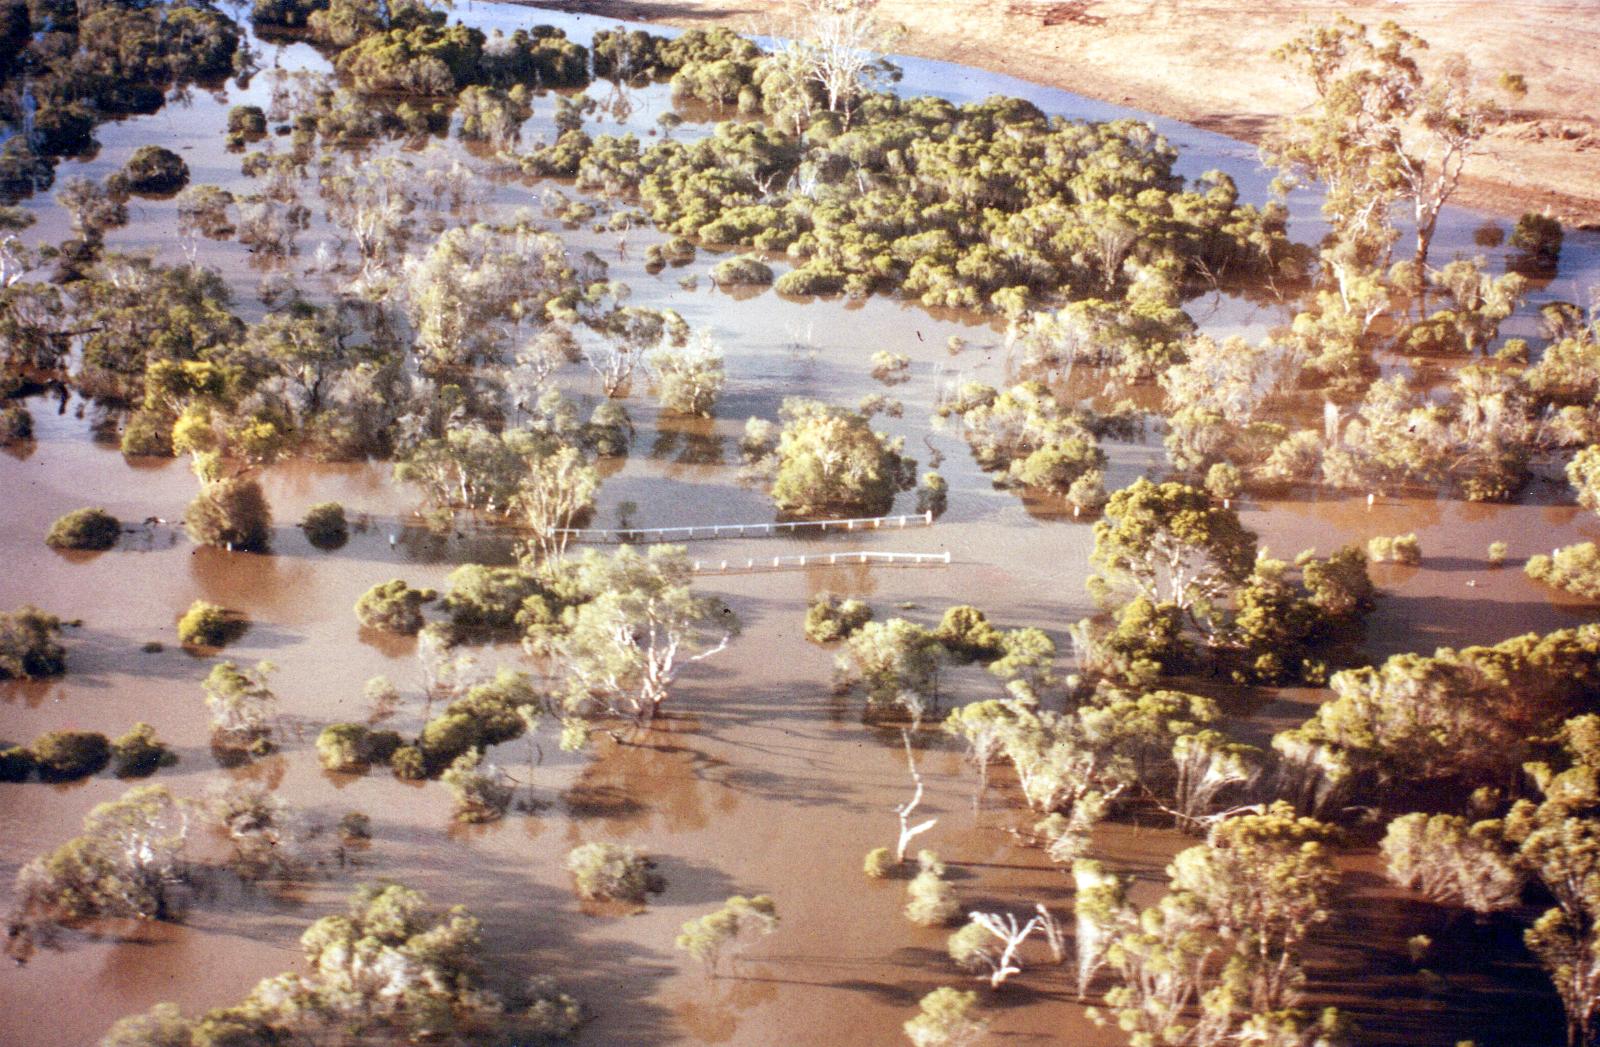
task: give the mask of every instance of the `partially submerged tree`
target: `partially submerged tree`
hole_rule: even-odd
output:
[[[788,399],[780,412],[784,421],[774,447],[759,450],[770,451],[773,473],[772,498],[782,513],[798,516],[876,515],[889,511],[896,493],[915,484],[915,462],[903,456],[901,442],[875,432],[861,414],[808,400]]]
[[[530,978],[525,988],[502,995],[486,988],[479,921],[460,906],[437,912],[422,894],[397,884],[364,886],[355,893],[347,913],[326,916],[311,924],[300,938],[304,961],[295,970],[261,980],[240,1003],[212,1010],[198,1019],[186,1019],[171,1005],[160,1005],[148,1014],[120,1021],[105,1041],[117,1047],[156,1043],[193,1047],[222,1042],[235,1043],[324,1042],[352,1038],[371,1042],[426,1041],[460,1045],[499,1041],[530,1042],[567,1037],[582,1023],[582,1007],[544,978]]]
[[[472,748],[456,758],[440,777],[454,792],[456,804],[455,816],[458,821],[476,824],[494,821],[502,817],[510,803],[513,791],[504,774],[496,765],[484,763],[482,751]]]
[[[1212,621],[1219,601],[1247,578],[1256,558],[1256,535],[1242,526],[1236,513],[1217,505],[1206,492],[1178,483],[1155,484],[1143,478],[1113,495],[1105,509],[1105,518],[1095,524],[1095,545],[1091,560],[1099,572],[1090,579],[1091,591],[1106,595],[1122,590],[1156,603],[1168,602],[1200,624]]]
[[[750,938],[768,935],[778,928],[777,906],[769,896],[759,895],[749,898],[737,895],[729,898],[719,910],[685,922],[675,941],[677,948],[687,951],[704,965],[708,973],[715,978],[721,957],[731,948]]]
[[[574,566],[575,587],[587,597],[571,614],[569,630],[549,641],[549,656],[568,679],[568,707],[625,716],[645,725],[659,712],[683,666],[707,659],[724,649],[738,630],[737,617],[719,601],[693,594],[690,565],[682,546],[651,546],[643,555],[624,545],[609,557],[589,550]]]
[[[1473,825],[1460,816],[1416,812],[1391,820],[1380,848],[1387,874],[1397,885],[1418,890],[1431,901],[1468,908],[1480,916],[1515,906],[1519,901],[1524,878],[1492,823]]]
[[[229,849],[228,867],[246,881],[293,878],[304,873],[309,864],[303,845],[306,834],[302,820],[289,804],[260,782],[235,781],[218,784],[208,791],[203,809],[213,829],[223,838]]]
[[[213,746],[228,752],[262,755],[271,750],[276,703],[276,696],[267,685],[268,676],[275,667],[264,661],[253,668],[242,668],[229,660],[216,665],[203,683],[207,708],[211,716]]]
[[[974,1016],[977,1006],[977,996],[974,992],[941,987],[925,995],[919,1002],[919,1013],[902,1026],[913,1047],[966,1047],[977,1042],[983,1037],[988,1023]]]
[[[710,418],[726,380],[724,356],[721,348],[703,337],[684,349],[665,347],[652,352],[648,358],[662,408],[672,413]]]
[[[1118,982],[1104,996],[1117,1025],[1151,1045],[1239,1042],[1244,1029],[1310,1030],[1319,1023],[1338,1026],[1336,1014],[1294,1016],[1289,1010],[1301,979],[1300,958],[1307,934],[1325,918],[1338,877],[1327,849],[1331,827],[1295,816],[1284,804],[1215,823],[1206,843],[1180,853],[1169,868],[1172,890],[1157,903],[1141,911],[1127,901],[1125,885],[1092,863],[1080,862],[1075,870],[1080,893],[1078,912],[1079,992],[1086,991],[1097,971],[1109,967]],[[1306,1042],[1294,1038],[1264,1042]]]
[[[24,962],[38,940],[54,926],[104,916],[151,920],[174,919],[178,914],[172,903],[172,891],[186,876],[184,853],[189,821],[181,805],[164,786],[148,785],[132,789],[117,800],[98,805],[85,817],[82,834],[45,856],[29,862],[18,872],[12,912],[8,919],[9,953]]]
[[[801,0],[793,22],[784,34],[793,42],[789,46],[793,64],[804,78],[815,82],[824,94],[826,109],[838,115],[847,129],[858,97],[870,91],[879,83],[893,78],[894,72],[881,55],[890,48],[895,33],[877,18],[877,0]]]
[[[1040,905],[1037,913],[1025,921],[1019,921],[1013,913],[988,913],[976,911],[969,913],[969,923],[949,937],[948,954],[959,965],[970,970],[986,972],[991,988],[1000,988],[1011,976],[1021,973],[1019,950],[1034,933],[1045,932],[1053,917]]]
[[[1465,59],[1453,59],[1426,71],[1420,58],[1428,43],[1390,21],[1382,24],[1374,37],[1369,28],[1342,16],[1333,25],[1311,29],[1277,51],[1278,56],[1309,76],[1318,99],[1309,113],[1288,123],[1270,143],[1269,152],[1282,167],[1308,174],[1328,187],[1324,210],[1343,241],[1358,245],[1367,259],[1382,260],[1394,238],[1388,210],[1392,201],[1409,202],[1417,235],[1415,265],[1425,267],[1440,211],[1457,189],[1466,161],[1482,148],[1483,139],[1506,114],[1494,91],[1477,84]],[[1520,87],[1520,77],[1502,77],[1501,91]]]
[[[201,493],[189,504],[184,520],[189,535],[197,544],[227,548],[232,551],[266,551],[271,539],[271,514],[259,482],[249,477],[227,477],[204,482]]]

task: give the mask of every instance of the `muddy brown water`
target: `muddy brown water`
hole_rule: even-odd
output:
[[[455,826],[444,787],[322,772],[311,744],[323,724],[368,718],[363,682],[384,673],[406,696],[389,723],[413,731],[426,713],[413,642],[376,643],[361,634],[350,608],[363,589],[394,576],[438,587],[456,562],[508,554],[493,536],[432,541],[414,527],[415,494],[392,484],[386,464],[276,465],[263,475],[277,522],[271,556],[194,549],[175,525],[196,484],[182,462],[130,463],[90,434],[91,407],[34,398],[37,443],[0,456],[0,608],[31,602],[84,625],[67,630],[70,673],[56,681],[0,684],[0,739],[19,742],[66,725],[116,734],[145,719],[182,755],[155,780],[193,799],[229,777],[257,777],[322,827],[355,810],[372,816],[374,841],[341,867],[326,833],[307,843],[327,864],[311,882],[288,893],[217,879],[182,925],[91,928],[0,978],[0,1043],[48,1046],[93,1043],[116,1018],[170,999],[191,1013],[237,1000],[260,978],[295,965],[299,932],[367,879],[395,879],[480,915],[498,987],[531,973],[552,973],[593,1008],[584,1043],[893,1044],[922,994],[942,984],[981,986],[949,964],[942,931],[918,929],[903,919],[904,881],[868,882],[860,871],[865,851],[895,842],[897,805],[912,788],[896,733],[862,723],[858,701],[829,694],[831,655],[801,637],[804,605],[821,589],[866,597],[880,612],[931,620],[951,603],[975,602],[1002,626],[1040,625],[1067,651],[1064,626],[1085,614],[1089,527],[992,487],[955,431],[926,422],[940,387],[971,376],[998,384],[1012,375],[998,331],[978,319],[890,300],[798,302],[714,291],[705,276],[716,254],[654,277],[642,272],[643,232],[620,259],[612,236],[565,230],[575,249],[604,252],[640,304],[670,304],[727,348],[730,380],[714,423],[665,422],[641,387],[627,403],[640,429],[633,453],[602,486],[597,525],[616,525],[627,501],[636,527],[771,519],[768,499],[736,481],[738,432],[746,415],[772,416],[786,394],[850,403],[873,391],[903,400],[904,418],[880,420],[925,465],[936,450],[951,489],[950,512],[932,529],[696,545],[707,559],[852,549],[951,552],[950,567],[888,570],[855,565],[704,579],[737,610],[746,628],[726,653],[686,671],[658,728],[624,745],[602,738],[589,755],[562,755],[546,736],[539,765],[523,739],[493,752],[537,808],[484,828]],[[1382,595],[1363,642],[1369,656],[1502,639],[1591,619],[1594,608],[1556,597],[1521,574],[1525,556],[1600,535],[1600,523],[1549,484],[1515,507],[1390,497],[1244,501],[1243,518],[1278,556],[1415,530],[1425,550],[1421,567],[1375,567]],[[1346,855],[1348,892],[1313,948],[1309,999],[1350,1008],[1369,1043],[1559,1043],[1559,1006],[1506,921],[1477,925],[1385,886],[1370,852]],[[1069,879],[1009,831],[1028,822],[1000,773],[980,813],[960,754],[930,731],[918,758],[929,789],[919,814],[939,821],[918,843],[944,856],[964,905],[1024,913],[1037,901],[1069,913]],[[176,648],[173,622],[196,597],[245,611],[252,626],[225,657],[275,663],[284,749],[249,769],[220,770],[208,751],[200,681],[215,661]],[[148,141],[183,150],[198,182],[245,186],[220,140],[227,106],[266,98],[266,77],[100,130],[101,153],[60,171],[102,177]],[[997,1039],[1094,1045],[1126,1042],[1122,1033],[1093,1025],[1039,945],[1026,971],[998,993],[981,993]],[[126,784],[104,775],[74,785],[0,785],[0,885],[27,859],[69,838],[92,805],[119,796]],[[574,898],[562,863],[569,848],[590,840],[624,840],[656,855],[668,886],[639,916],[588,915]],[[671,946],[679,925],[737,892],[775,897],[783,926],[711,979]],[[1139,879],[1138,898],[1156,898],[1170,856],[1193,841],[1147,818],[1103,826],[1094,854]],[[58,555],[41,542],[52,519],[84,504],[101,504],[126,521],[161,518],[100,555]],[[319,221],[301,237],[301,256],[264,265],[236,243],[200,243],[199,257],[227,275],[248,314],[255,282],[274,267],[300,272],[327,228]],[[110,245],[176,257],[171,201],[141,201]],[[309,504],[340,500],[358,523],[349,545],[333,553],[312,549],[294,525]],[[1236,143],[1171,127],[1190,168],[1235,167],[1248,196],[1258,182]],[[1261,331],[1282,311],[1221,297],[1191,307],[1214,334]],[[907,90],[932,82],[961,99],[1016,88],[1017,81],[908,62]],[[1244,732],[1257,739],[1304,718],[1326,691],[1267,692]],[[1160,467],[1159,442],[1110,446],[1112,487]],[[888,388],[869,378],[867,357],[881,348],[912,357],[911,381]],[[557,16],[479,3],[461,14],[484,24],[528,24]],[[539,184],[500,179],[489,207],[537,206]],[[30,202],[42,240],[66,235],[62,211],[43,197]],[[1023,85],[1052,110],[1117,115],[1063,94]],[[980,673],[952,676],[949,703],[995,693]],[[647,131],[665,95],[641,91],[627,126]],[[263,51],[284,67],[326,68],[307,47]],[[565,388],[592,401],[594,379],[577,367],[560,376]],[[1582,280],[1594,252],[1580,241],[1562,286]],[[1405,944],[1414,934],[1432,935],[1435,951],[1418,965]],[[1507,567],[1488,568],[1485,548],[1496,539],[1511,545]],[[542,98],[528,133],[547,132],[553,102]],[[493,649],[483,661],[517,663],[515,651]],[[954,357],[944,347],[952,334],[971,344]],[[597,20],[562,17],[576,35]],[[1481,219],[1459,214],[1450,229],[1468,230]],[[697,291],[678,288],[685,272],[701,277]]]

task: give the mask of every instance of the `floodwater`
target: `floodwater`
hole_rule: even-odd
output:
[[[553,974],[592,1006],[582,1042],[598,1044],[891,1044],[925,991],[971,982],[944,957],[944,932],[917,928],[902,918],[903,882],[864,879],[862,855],[896,839],[895,809],[912,791],[898,734],[862,723],[859,702],[830,695],[831,654],[802,639],[804,605],[822,589],[863,596],[879,611],[931,621],[950,603],[976,603],[1000,626],[1039,625],[1068,653],[1064,627],[1094,610],[1084,590],[1091,530],[992,487],[954,430],[929,427],[930,406],[946,382],[1011,377],[999,331],[982,320],[891,300],[795,302],[770,293],[734,297],[709,287],[710,254],[652,277],[642,269],[645,232],[619,258],[614,236],[565,231],[575,250],[601,251],[641,305],[670,305],[726,347],[730,380],[714,423],[663,423],[642,389],[627,402],[640,431],[632,454],[602,486],[597,526],[614,526],[628,501],[634,527],[770,520],[768,499],[737,482],[737,435],[747,415],[773,416],[782,396],[809,395],[847,404],[876,391],[904,401],[903,419],[879,419],[926,466],[934,453],[950,486],[950,510],[932,529],[706,543],[695,550],[715,559],[849,548],[952,553],[949,567],[889,570],[852,565],[703,580],[740,614],[745,630],[724,654],[686,670],[657,729],[624,744],[601,737],[591,754],[564,755],[544,736],[542,762],[522,739],[492,752],[536,807],[484,828],[455,826],[444,786],[322,772],[311,743],[325,723],[368,718],[364,681],[387,674],[406,697],[387,724],[412,732],[426,715],[413,643],[368,643],[350,610],[362,590],[394,576],[436,587],[459,561],[506,552],[492,540],[429,540],[414,528],[415,493],[393,485],[386,464],[276,465],[263,476],[277,522],[270,556],[193,548],[173,525],[197,487],[183,462],[131,464],[91,434],[92,406],[34,398],[37,442],[0,458],[0,607],[32,602],[83,625],[68,630],[69,674],[51,682],[0,685],[0,738],[20,742],[67,725],[117,734],[145,719],[182,757],[153,779],[190,798],[233,776],[263,780],[319,827],[355,810],[372,816],[373,843],[341,866],[327,832],[307,844],[325,867],[292,893],[219,884],[182,925],[100,928],[0,976],[0,1042],[48,1047],[93,1043],[116,1018],[171,999],[190,1013],[238,1000],[256,980],[295,964],[299,931],[367,879],[395,879],[480,915],[500,988],[532,972]],[[1375,566],[1381,597],[1364,639],[1370,657],[1563,627],[1593,615],[1522,576],[1526,555],[1600,535],[1600,522],[1548,482],[1515,507],[1440,500],[1321,498],[1243,504],[1244,520],[1278,556],[1415,530],[1425,551],[1420,567]],[[1560,1043],[1559,1005],[1508,923],[1454,918],[1384,885],[1370,851],[1348,855],[1347,897],[1314,942],[1308,999],[1351,1008],[1368,1043]],[[981,812],[972,808],[973,777],[953,747],[929,731],[917,756],[929,789],[918,815],[939,820],[917,843],[943,855],[964,906],[1027,913],[1037,901],[1069,914],[1071,880],[1010,832],[1029,823],[1000,773]],[[208,751],[200,682],[213,663],[175,647],[174,621],[198,597],[244,611],[252,626],[226,657],[276,664],[283,751],[244,770],[220,770]],[[243,188],[236,157],[220,148],[227,107],[269,97],[269,75],[98,130],[100,154],[57,172],[104,177],[141,144],[160,143],[185,154],[196,182]],[[1123,1034],[1094,1026],[1072,997],[1070,978],[1035,942],[1024,974],[982,1000],[996,1035],[1018,1043],[1123,1044]],[[119,796],[126,784],[104,775],[74,785],[0,784],[0,886],[29,858],[69,838],[92,805]],[[570,847],[592,840],[626,841],[655,855],[668,886],[639,916],[587,915],[574,897],[562,864]],[[773,895],[783,926],[712,980],[671,946],[679,925],[736,893]],[[1106,118],[1127,112],[993,74],[908,59],[902,87],[969,99],[999,92],[1028,96],[1049,111]],[[1149,820],[1112,822],[1097,834],[1095,855],[1138,878],[1141,901],[1158,895],[1167,859],[1191,840]],[[162,518],[101,555],[58,555],[41,541],[52,519],[84,504],[101,504],[125,521]],[[1258,202],[1267,182],[1246,145],[1161,121],[1190,175],[1221,166]],[[131,226],[110,234],[110,247],[178,257],[171,201],[134,201]],[[359,523],[344,549],[319,552],[292,526],[311,503],[340,500]],[[1561,275],[1538,296],[1579,299],[1600,270],[1600,236],[1569,233]],[[1256,740],[1303,718],[1326,691],[1263,692],[1240,732]],[[1208,332],[1256,332],[1284,319],[1281,309],[1221,298],[1190,304]],[[256,281],[271,270],[236,243],[200,242],[198,256],[227,275],[250,316]],[[456,15],[487,28],[557,22],[581,40],[602,20],[473,3]],[[1110,446],[1109,487],[1162,468],[1158,441]],[[1485,216],[1453,210],[1441,227],[1439,257],[1465,249]],[[867,358],[880,349],[911,357],[910,381],[888,388],[869,378]],[[537,207],[541,184],[503,178],[484,208]],[[626,126],[645,133],[668,102],[662,87],[634,93]],[[308,48],[260,46],[267,67],[327,68]],[[44,197],[29,202],[41,240],[65,236],[63,212]],[[950,704],[995,693],[983,674],[961,671],[948,682]],[[315,219],[286,268],[303,272],[327,228]],[[1421,966],[1408,958],[1406,940],[1429,933],[1436,950]],[[526,134],[548,135],[554,102],[541,98]],[[1314,202],[1300,201],[1294,235],[1315,238]],[[572,368],[563,387],[592,401],[594,377]],[[1496,539],[1510,543],[1508,566],[1489,568],[1485,548]],[[515,651],[492,649],[483,660],[517,662]],[[954,357],[944,346],[952,334],[971,344]]]

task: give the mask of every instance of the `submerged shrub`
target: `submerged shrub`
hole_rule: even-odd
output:
[[[32,416],[25,407],[13,404],[0,408],[0,446],[9,446],[32,438],[34,430]]]
[[[340,548],[349,540],[349,526],[343,506],[336,502],[326,502],[311,506],[300,524],[308,540],[316,548],[328,550]]]
[[[231,142],[236,138],[240,143],[253,138],[258,138],[265,135],[267,130],[267,121],[265,113],[261,107],[253,105],[235,105],[229,111],[227,118],[226,131]]]
[[[1400,564],[1416,566],[1422,561],[1420,543],[1416,535],[1412,533],[1404,536],[1378,536],[1368,541],[1368,557],[1375,562],[1391,561]]]
[[[449,588],[441,607],[451,616],[451,625],[461,634],[476,638],[517,629],[518,616],[530,599],[540,597],[543,590],[538,580],[529,573],[513,567],[493,567],[476,564],[465,564],[450,573],[446,580]]]
[[[1005,653],[1005,636],[992,625],[981,611],[969,605],[959,605],[946,609],[933,636],[958,662],[991,661]]]
[[[188,646],[222,647],[242,634],[247,624],[241,616],[216,604],[197,599],[179,620],[177,630],[180,642]]]
[[[908,921],[923,927],[947,926],[960,912],[961,906],[952,887],[935,869],[927,868],[917,874],[907,886],[907,901],[904,912]]]
[[[396,732],[388,730],[375,731],[362,724],[345,722],[329,725],[319,733],[315,745],[321,765],[326,770],[347,773],[363,773],[370,765],[388,762],[401,747],[401,738]]]
[[[62,624],[60,619],[31,606],[25,606],[13,612],[0,613],[0,679],[15,678],[28,679],[62,674],[65,670],[65,651],[56,640]]]
[[[1529,212],[1522,215],[1517,222],[1510,237],[1510,244],[1520,252],[1521,257],[1513,259],[1514,263],[1520,262],[1523,267],[1543,270],[1555,268],[1561,252],[1564,236],[1562,227],[1559,221],[1547,215]]]
[[[328,725],[320,732],[315,742],[315,746],[321,766],[330,771],[349,773],[358,773],[366,770],[369,764],[369,730],[365,725],[345,722]]]
[[[106,766],[111,756],[111,744],[103,733],[76,730],[60,730],[50,732],[35,739],[30,748],[41,778],[50,781],[69,781],[95,774]]]
[[[69,512],[55,521],[46,537],[46,544],[52,548],[99,551],[111,548],[116,542],[120,534],[121,526],[118,519],[101,508],[84,508]]]
[[[427,762],[420,749],[410,745],[402,745],[395,750],[389,761],[391,769],[396,778],[407,781],[420,781],[427,778]]]
[[[367,628],[413,636],[422,628],[425,622],[421,611],[422,605],[435,599],[437,595],[433,589],[413,589],[402,579],[394,579],[375,585],[359,598],[355,606],[355,613],[361,624]]]
[[[661,877],[653,872],[655,862],[633,847],[605,842],[596,842],[578,846],[568,854],[567,867],[574,878],[575,888],[581,897],[588,900],[611,900],[643,904],[650,893],[661,893],[665,886]]]
[[[866,876],[873,879],[885,879],[894,873],[899,864],[895,859],[893,851],[887,847],[878,847],[868,852],[864,859],[863,870]]]
[[[1589,600],[1600,600],[1600,549],[1594,542],[1584,542],[1557,549],[1553,556],[1540,554],[1530,557],[1525,566],[1525,574],[1532,579]]]
[[[483,765],[482,751],[474,747],[455,759],[441,777],[455,794],[455,818],[463,822],[479,824],[497,820],[503,816],[510,803],[514,791],[494,765]]]
[[[909,356],[881,350],[872,354],[870,359],[872,376],[881,381],[901,380],[909,370],[911,363]]]
[[[189,181],[189,167],[178,154],[159,146],[145,145],[136,150],[123,167],[121,173],[123,183],[130,192],[146,194],[164,194],[176,192]]]
[[[986,1023],[972,1016],[977,1004],[977,993],[942,986],[925,995],[919,1003],[919,1014],[903,1024],[903,1028],[913,1047],[956,1047],[977,1042],[984,1034]]]
[[[768,286],[774,282],[773,269],[755,255],[742,255],[719,262],[711,271],[711,277],[718,286]]]
[[[872,608],[861,600],[853,598],[843,599],[829,592],[820,592],[806,612],[804,630],[807,639],[818,644],[826,644],[846,639],[873,618]]]
[[[338,824],[338,830],[342,839],[347,843],[372,839],[371,818],[364,813],[353,811],[342,816]]]
[[[169,766],[177,762],[177,756],[157,737],[155,729],[149,724],[141,722],[135,724],[127,733],[112,743],[111,756],[114,774],[119,778],[146,777],[162,767]]]
[[[15,783],[26,781],[36,767],[36,761],[32,753],[28,748],[20,746],[7,746],[0,749],[0,782]]]

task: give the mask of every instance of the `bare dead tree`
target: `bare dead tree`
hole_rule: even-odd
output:
[[[917,836],[933,828],[938,819],[931,818],[915,825],[910,824],[910,817],[919,805],[924,794],[924,784],[914,758],[909,732],[903,730],[902,734],[909,770],[915,785],[914,794],[908,802],[895,808],[899,819],[900,829],[896,854],[897,862],[903,863],[912,840]]]

